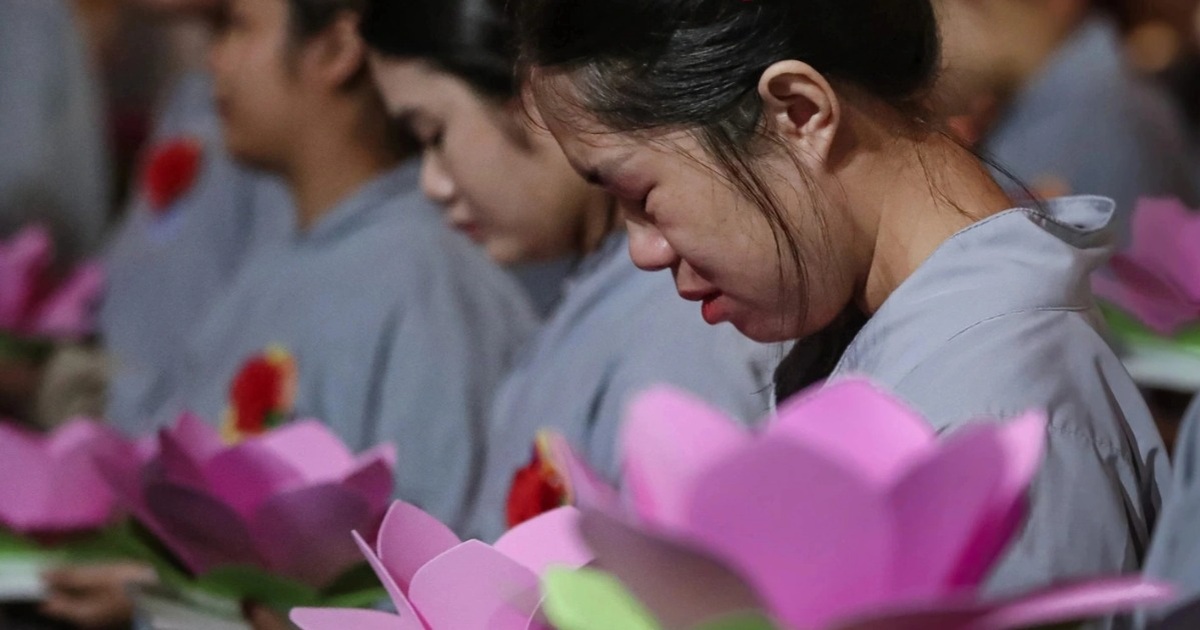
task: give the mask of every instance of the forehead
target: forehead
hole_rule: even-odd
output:
[[[458,78],[446,72],[441,71],[422,59],[390,57],[373,51],[368,55],[368,64],[376,83],[384,97],[389,109],[407,109],[419,107],[434,101],[443,101],[450,97],[471,94],[469,88]]]

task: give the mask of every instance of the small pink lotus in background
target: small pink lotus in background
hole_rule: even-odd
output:
[[[94,464],[96,457],[121,453],[128,445],[117,433],[105,426],[89,420],[76,419],[47,434],[41,434],[7,423],[0,423],[0,528],[20,535],[37,536],[97,531],[111,524],[115,514],[115,498]]]
[[[1178,200],[1148,198],[1139,201],[1132,221],[1132,243],[1128,250],[1115,255],[1109,265],[1111,276],[1096,274],[1092,284],[1096,295],[1114,304],[1135,317],[1144,325],[1160,335],[1171,336],[1189,324],[1200,323],[1200,241],[1200,214],[1191,210]]]
[[[372,549],[356,532],[355,539],[388,590],[399,615],[371,611],[336,609],[295,609],[291,619],[304,630],[508,630],[546,629],[538,619],[539,577],[551,566],[577,568],[591,561],[591,555],[576,536],[578,513],[571,507],[560,508],[527,521],[508,532],[492,546],[475,540],[464,542],[440,522],[412,505],[395,502],[382,524],[376,549]]]
[[[395,453],[390,445],[375,448],[356,458],[323,424],[313,420],[298,421],[230,447],[223,443],[216,429],[187,414],[173,427],[160,432],[156,452],[139,455],[132,445],[121,456],[101,458],[101,468],[114,490],[136,519],[148,529],[197,577],[222,566],[251,566],[317,589],[325,587],[363,560],[347,532],[357,530],[372,538],[391,498]]]
[[[1042,458],[1046,421],[1041,413],[1030,413],[1005,423],[979,422],[940,439],[918,414],[864,380],[845,380],[808,392],[782,405],[776,419],[754,434],[695,398],[669,389],[652,390],[633,403],[620,441],[625,495],[620,499],[559,441],[552,443],[554,459],[567,476],[572,494],[585,503],[581,530],[599,565],[618,579],[656,619],[653,624],[620,623],[623,628],[688,628],[733,613],[761,610],[780,628],[815,629],[923,628],[989,630],[1059,622],[1105,614],[1167,597],[1168,589],[1133,578],[1063,586],[1005,600],[982,600],[976,592],[1024,520],[1027,491]],[[551,607],[579,620],[592,597],[582,597],[578,588]],[[552,618],[564,630],[583,628]]]
[[[51,238],[47,230],[39,226],[33,226],[24,229],[6,242],[0,244],[0,331],[20,338],[79,338],[94,331],[95,308],[103,289],[104,275],[99,265],[95,263],[82,264],[60,283],[54,283],[51,274],[54,253]]]

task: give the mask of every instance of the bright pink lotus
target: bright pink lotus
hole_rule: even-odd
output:
[[[49,434],[41,434],[7,423],[0,423],[0,528],[23,535],[38,535],[94,531],[108,525],[114,516],[115,499],[94,463],[94,457],[122,452],[127,445],[113,430],[92,421],[80,419],[66,424]]]
[[[1111,277],[1097,275],[1092,283],[1096,294],[1136,316],[1143,324],[1162,335],[1173,335],[1186,325],[1200,322],[1200,240],[1200,214],[1192,211],[1176,199],[1144,199],[1139,202],[1133,217],[1131,248],[1115,255],[1110,263]]]
[[[94,328],[94,310],[103,288],[104,275],[99,265],[92,263],[82,265],[61,283],[52,282],[53,247],[49,233],[40,226],[25,228],[8,241],[0,244],[0,330],[19,337],[50,338],[74,338],[89,334]]]
[[[358,549],[345,533],[356,529],[373,537],[389,502],[393,486],[394,447],[378,447],[356,458],[325,426],[315,420],[298,421],[234,446],[225,446],[214,428],[187,414],[174,427],[160,432],[156,454],[139,458],[130,447],[122,458],[104,457],[101,468],[127,508],[192,572],[198,576],[221,566],[248,565],[321,589],[361,561]]]
[[[304,630],[514,630],[547,628],[537,618],[539,598],[539,577],[551,566],[578,568],[591,560],[591,555],[576,537],[578,514],[573,508],[560,508],[520,524],[491,546],[475,540],[461,542],[456,535],[434,518],[410,504],[396,502],[381,527],[377,549],[373,550],[355,533],[355,539],[388,590],[399,615],[373,611],[333,609],[296,609],[291,619]]]
[[[1070,586],[999,601],[980,600],[975,593],[1024,519],[1026,492],[1042,457],[1046,419],[1034,412],[1003,424],[980,422],[940,439],[920,416],[865,381],[849,379],[800,396],[781,406],[777,419],[755,435],[698,400],[668,389],[654,390],[634,402],[621,441],[626,508],[559,442],[554,456],[568,476],[574,496],[592,505],[582,520],[582,532],[601,567],[618,577],[668,628],[685,628],[720,615],[748,609],[767,611],[781,627],[801,629],[931,628],[985,630],[1036,625],[1101,614],[1167,596],[1166,589],[1131,579]]]

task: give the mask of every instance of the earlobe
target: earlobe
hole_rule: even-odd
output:
[[[764,71],[759,82],[758,91],[763,103],[763,113],[776,132],[789,142],[799,143],[807,153],[823,161],[828,158],[841,118],[840,104],[837,95],[823,76],[808,64],[793,59],[774,63]]]

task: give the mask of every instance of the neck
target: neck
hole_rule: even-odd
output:
[[[862,208],[868,223],[873,222],[873,229],[864,230],[870,245],[868,270],[860,285],[857,297],[858,307],[870,315],[947,240],[965,227],[1011,207],[1012,202],[979,161],[959,145],[940,134],[932,133],[919,140],[904,139],[856,164],[878,184],[854,187],[855,192],[847,194],[851,208]]]
[[[305,125],[305,135],[297,140],[284,173],[293,197],[298,229],[303,232],[308,231],[339,204],[382,173],[396,165],[398,159],[388,145],[386,130],[380,118],[379,124],[364,125],[354,116],[339,117],[335,115],[323,117],[321,123]]]

